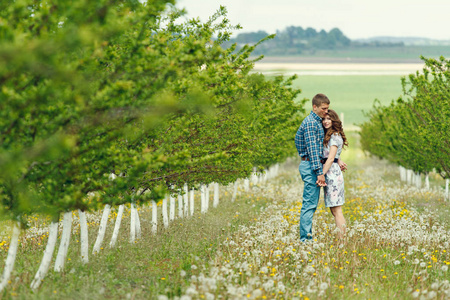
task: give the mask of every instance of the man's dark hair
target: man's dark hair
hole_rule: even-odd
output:
[[[319,93],[314,96],[312,100],[312,104],[318,106],[316,107],[320,107],[323,104],[330,104],[330,101],[326,95]]]

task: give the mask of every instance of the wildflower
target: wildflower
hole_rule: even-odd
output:
[[[394,260],[394,265],[399,265],[400,263],[400,261],[396,260],[395,262]]]
[[[441,268],[441,269],[443,272],[447,272],[448,270],[448,266],[447,265],[443,265]]]

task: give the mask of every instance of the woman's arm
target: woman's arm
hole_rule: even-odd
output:
[[[334,145],[333,144],[330,148],[330,151],[327,160],[324,165],[323,168],[323,174],[325,174],[327,173],[331,166],[334,161],[335,157],[337,153],[338,147]]]

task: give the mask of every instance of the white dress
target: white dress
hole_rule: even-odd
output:
[[[324,187],[324,199],[326,207],[331,207],[340,206],[345,203],[344,190],[344,181],[343,174],[338,164],[339,163],[333,163],[328,171],[325,175],[325,178],[327,186]],[[342,151],[343,141],[342,137],[337,133],[336,133],[331,136],[327,146],[324,146],[323,153],[323,158],[328,158],[329,153],[332,145],[337,146],[338,148],[335,158],[339,158]]]

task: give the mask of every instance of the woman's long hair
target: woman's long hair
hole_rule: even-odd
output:
[[[331,127],[329,129],[325,129],[324,127],[325,133],[323,145],[327,146],[332,134],[336,133],[340,134],[343,140],[343,146],[348,146],[348,142],[345,135],[343,130],[342,123],[339,118],[337,113],[333,110],[329,109],[327,114],[330,118],[332,123]]]

